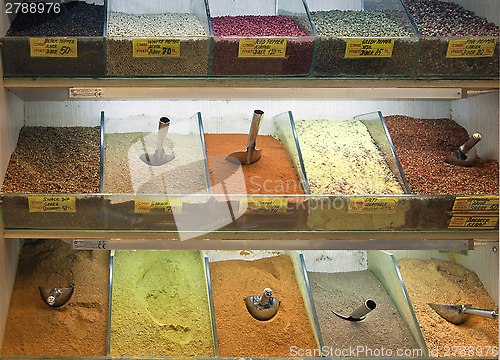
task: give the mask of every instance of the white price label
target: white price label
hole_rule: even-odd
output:
[[[75,250],[109,250],[107,241],[105,240],[73,240],[72,243],[72,249]]]

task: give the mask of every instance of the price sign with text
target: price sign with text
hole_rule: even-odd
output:
[[[50,57],[73,58],[77,58],[77,39],[65,38],[30,38],[30,51],[31,57]]]
[[[348,39],[345,52],[345,58],[361,58],[384,57],[392,57],[392,53],[394,44],[394,39]]]
[[[287,211],[288,202],[288,198],[280,198],[275,197],[271,198],[261,198],[257,199],[247,198],[240,200],[239,208],[239,212],[243,213],[247,210],[259,211],[277,213],[283,213]]]
[[[180,39],[133,39],[133,57],[180,57]]]
[[[286,53],[287,39],[240,39],[239,44],[238,57],[271,58],[281,58],[285,57]]]
[[[182,199],[180,198],[169,199],[164,197],[150,198],[152,197],[135,197],[135,213],[182,213]]]
[[[498,224],[499,215],[482,215],[458,214],[454,214],[451,219],[448,228],[453,229],[481,229],[485,230],[490,229],[495,229],[497,222]]]
[[[456,197],[452,210],[452,212],[470,212],[479,213],[477,212],[486,213],[493,212],[497,213],[499,209],[499,197]]]
[[[28,196],[29,212],[76,212],[76,208],[75,197],[55,196]]]
[[[485,57],[489,57],[493,56],[497,40],[496,38],[491,38],[487,39],[460,39],[450,40],[449,43],[446,56],[448,58],[464,58]]]
[[[355,198],[350,198],[349,202],[348,213],[369,214],[390,214],[395,213],[396,207],[399,200],[392,198],[382,198],[368,197],[364,198],[354,197]]]

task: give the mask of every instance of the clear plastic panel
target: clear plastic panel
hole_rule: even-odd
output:
[[[382,153],[387,164],[396,178],[404,189],[406,194],[410,193],[409,187],[405,178],[403,170],[399,161],[390,136],[386,126],[381,111],[355,116],[354,119],[362,122],[367,128],[370,134],[381,153]]]
[[[208,8],[205,0],[193,0],[189,1],[135,2],[110,1],[107,17],[107,75],[127,77],[144,76],[204,76],[208,74],[210,46],[210,23],[208,17]]]
[[[327,113],[324,119],[312,120],[303,120],[291,118],[296,131],[308,182],[311,193],[317,195],[348,194],[365,195],[400,194],[409,192],[398,162],[388,133],[380,113],[376,112],[357,116],[352,120],[332,119]]]
[[[307,3],[317,37],[317,46],[314,64],[313,75],[318,76],[349,77],[371,77],[375,78],[408,77],[412,75],[417,56],[419,40],[414,26],[400,0],[338,0],[332,1],[310,0]]]
[[[415,342],[423,352],[424,357],[429,355],[429,354],[418,323],[415,316],[410,300],[397,265],[395,257],[390,253],[383,251],[367,251],[368,261],[368,267],[377,277],[384,286],[385,290],[389,294],[401,317],[406,324],[412,335]]]
[[[207,285],[207,295],[208,301],[210,308],[210,313],[213,339],[215,356],[219,357],[219,351],[216,325],[214,305],[213,302],[213,297],[211,281],[210,275],[209,262],[208,257],[204,256],[204,273]]]
[[[275,131],[280,140],[287,150],[287,151],[301,182],[306,194],[310,194],[309,184],[308,184],[299,144],[293,120],[293,116],[291,111],[274,116]]]

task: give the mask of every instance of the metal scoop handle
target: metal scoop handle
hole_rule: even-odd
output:
[[[471,137],[465,144],[460,147],[460,150],[464,153],[466,153],[470,151],[481,139],[481,134],[477,133],[474,133]]]
[[[159,121],[158,134],[158,138],[156,144],[156,149],[154,150],[158,151],[156,152],[163,151],[163,144],[169,129],[170,121],[171,120],[166,117],[161,117]]]
[[[253,147],[255,148],[256,139],[258,134],[261,122],[264,112],[261,110],[254,110],[253,117],[249,133],[249,135],[247,143],[247,148]]]
[[[498,313],[496,312],[497,311],[480,309],[470,308],[464,306],[462,310],[462,312],[470,315],[474,315],[478,316],[493,319],[497,319],[498,317]]]

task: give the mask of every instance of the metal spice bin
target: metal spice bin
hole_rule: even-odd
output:
[[[3,44],[1,49],[4,77],[27,77],[34,76],[57,77],[97,77],[105,75],[104,43],[105,29],[105,10],[107,6],[107,0],[101,0],[90,4],[81,0],[57,3],[35,3],[45,5],[37,7],[36,13],[30,12],[23,13],[22,7],[15,13],[15,3],[10,15],[11,27],[7,33],[1,40]],[[53,47],[56,43],[55,54]]]
[[[205,0],[175,1],[165,1],[152,4],[144,2],[125,3],[110,0],[107,11],[107,19],[106,74],[110,76],[130,77],[145,76],[207,76],[209,66],[209,55],[211,43],[208,8]],[[157,50],[156,54],[151,54],[151,50]]]

